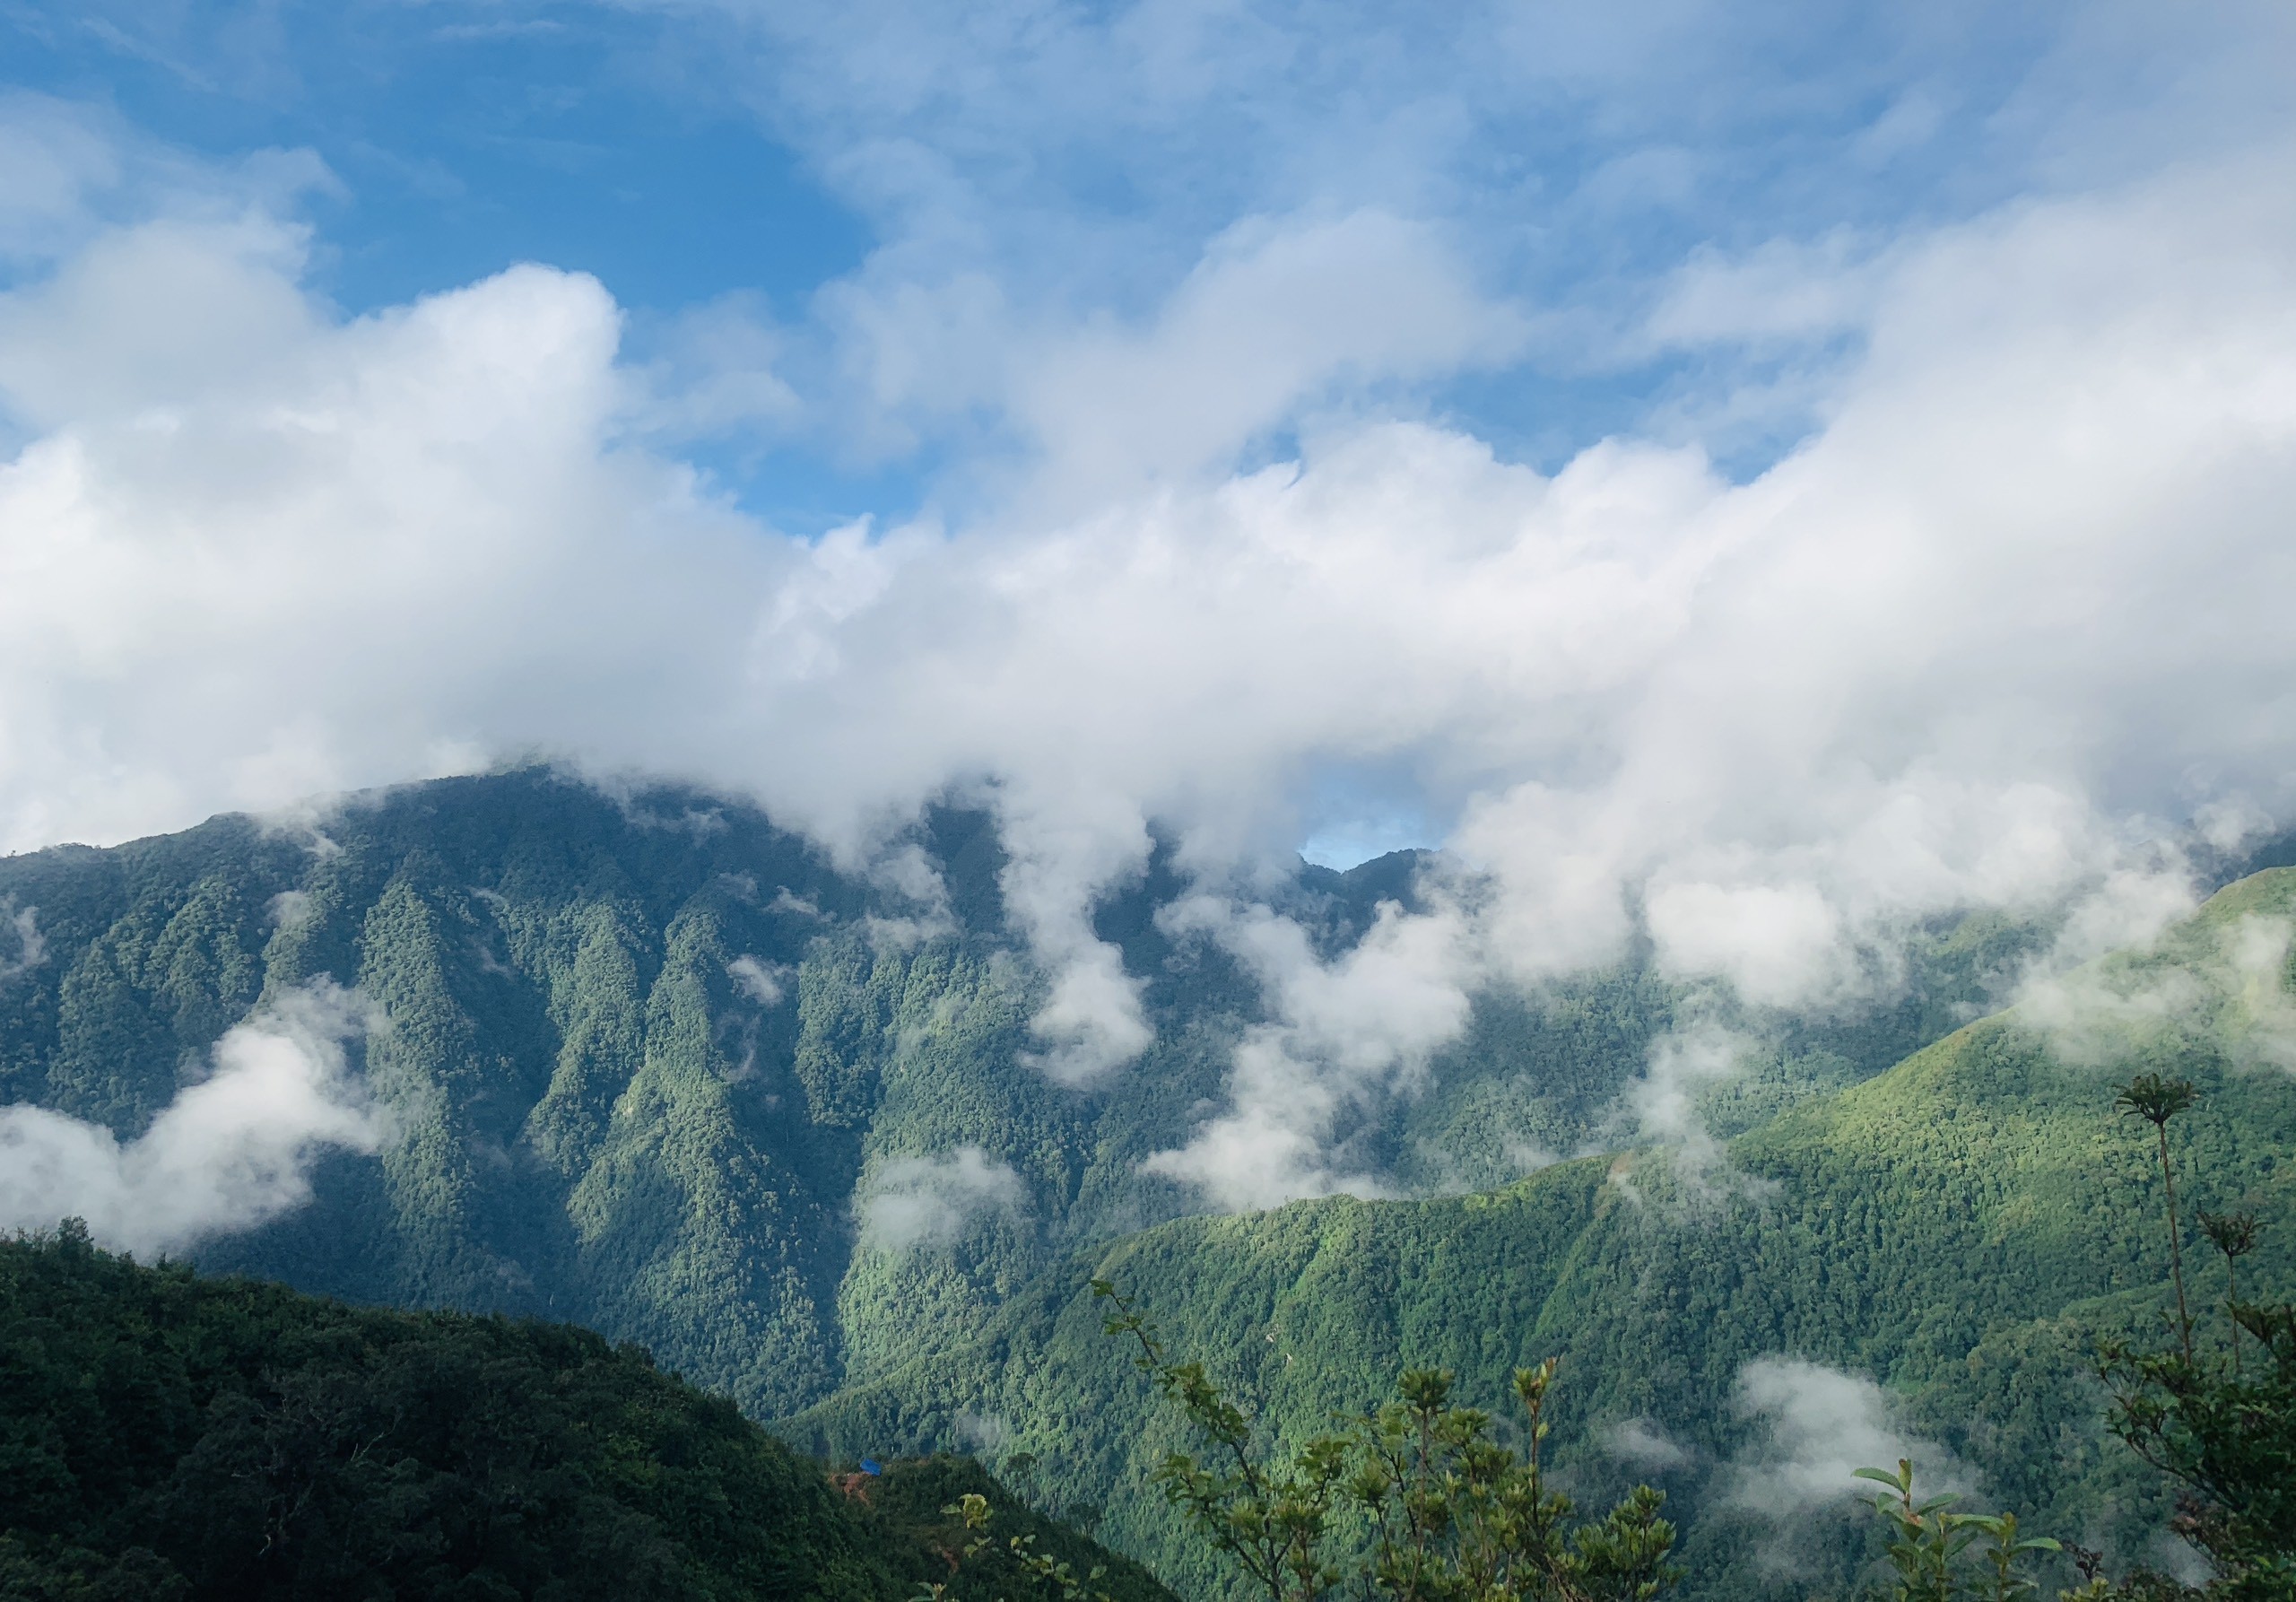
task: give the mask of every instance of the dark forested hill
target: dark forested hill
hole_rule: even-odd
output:
[[[990,1498],[996,1536],[1032,1536],[1047,1554],[1110,1571],[1101,1583],[1118,1602],[1170,1602],[1147,1573],[1020,1505],[972,1464],[944,1459],[894,1464],[863,1499],[843,1494],[732,1406],[657,1371],[642,1352],[564,1325],[352,1309],[255,1282],[212,1280],[110,1258],[72,1231],[0,1246],[0,1596],[26,1602],[238,1602],[242,1598],[507,1598],[891,1602],[952,1572],[940,1550],[961,1540],[940,1509],[967,1490]],[[974,1564],[951,1589],[959,1598],[1031,1595],[992,1564]]]

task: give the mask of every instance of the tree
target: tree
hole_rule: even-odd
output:
[[[2193,1084],[2153,1073],[2137,1075],[2118,1093],[2115,1105],[2126,1116],[2139,1118],[2155,1126],[2166,1202],[2170,1267],[2178,1310],[2178,1334],[2187,1363],[2192,1357],[2192,1321],[2187,1306],[2181,1259],[2180,1232],[2177,1216],[2173,1171],[2168,1139],[2168,1123],[2193,1105],[2198,1097]]]
[[[2201,1231],[2226,1259],[2229,1361],[2198,1354],[2184,1279],[2169,1124],[2198,1101],[2193,1084],[2153,1073],[2136,1076],[2115,1095],[2116,1109],[2153,1125],[2161,1176],[2176,1307],[2173,1348],[2152,1352],[2115,1337],[2100,1343],[2096,1369],[2113,1394],[2112,1430],[2140,1457],[2182,1484],[2186,1491],[2171,1528],[2208,1554],[2219,1573],[2206,1587],[2191,1588],[2143,1568],[2114,1584],[2099,1574],[2096,1554],[2074,1551],[2085,1583],[2063,1596],[2070,1602],[2163,1602],[2181,1597],[2219,1602],[2296,1602],[2296,1305],[2247,1302],[2239,1294],[2237,1263],[2258,1244],[2254,1215],[2200,1212]],[[1948,1602],[1963,1595],[2008,1601],[2037,1589],[2020,1566],[2027,1554],[2062,1549],[2052,1540],[2019,1537],[2013,1516],[1953,1513],[1951,1496],[1916,1500],[1910,1463],[1901,1460],[1895,1474],[1871,1467],[1857,1473],[1892,1489],[1874,1504],[1892,1528],[1890,1556],[1898,1572],[1895,1602]],[[1992,1544],[1981,1550],[1992,1573],[1973,1578],[1964,1554],[1987,1536]],[[2249,1378],[2240,1352],[2244,1334],[2262,1350],[2261,1372]]]
[[[1103,1328],[1138,1345],[1135,1363],[1196,1426],[1205,1453],[1169,1453],[1155,1477],[1191,1525],[1274,1602],[1315,1602],[1350,1582],[1408,1602],[1648,1602],[1683,1578],[1668,1561],[1675,1531],[1660,1515],[1662,1493],[1639,1485],[1599,1521],[1580,1520],[1570,1500],[1549,1485],[1540,1451],[1549,1430],[1544,1413],[1557,1366],[1552,1360],[1515,1372],[1514,1388],[1529,1422],[1522,1455],[1495,1441],[1490,1414],[1451,1405],[1454,1375],[1443,1370],[1407,1370],[1395,1400],[1283,1456],[1261,1439],[1250,1418],[1211,1381],[1201,1363],[1174,1362],[1147,1319],[1103,1278],[1091,1288],[1112,1310]]]
[[[1874,1497],[1873,1504],[1891,1528],[1889,1557],[1899,1576],[1892,1602],[1951,1602],[1961,1597],[1982,1598],[1986,1602],[2013,1602],[2035,1593],[2039,1587],[2024,1570],[2028,1554],[2063,1550],[2051,1537],[2020,1537],[2014,1514],[1988,1515],[1951,1512],[1956,1495],[1916,1500],[1911,1461],[1900,1458],[1895,1474],[1871,1467],[1856,1470],[1856,1476],[1889,1485],[1892,1493]],[[1977,1565],[1963,1562],[1974,1547],[1980,1561]]]
[[[2114,1432],[2145,1460],[2182,1483],[2186,1493],[2173,1525],[2179,1533],[2208,1553],[2220,1572],[2204,1594],[2234,1602],[2296,1599],[2296,1305],[2247,1302],[2238,1294],[2237,1259],[2255,1249],[2258,1231],[2253,1215],[2201,1214],[2203,1231],[2227,1260],[2230,1362],[2196,1356],[2184,1293],[2166,1126],[2197,1099],[2190,1084],[2141,1075],[2119,1093],[2116,1105],[2154,1124],[2158,1133],[2179,1309],[2177,1348],[2167,1352],[2140,1351],[2123,1340],[2107,1341],[2100,1348],[2098,1371],[2114,1393]],[[2244,1333],[2261,1347],[2260,1372],[2248,1376],[2239,1352]]]

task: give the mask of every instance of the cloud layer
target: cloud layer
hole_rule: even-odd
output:
[[[282,996],[227,1032],[214,1048],[213,1075],[182,1089],[140,1137],[123,1145],[108,1129],[30,1105],[0,1107],[0,1231],[53,1229],[62,1219],[79,1216],[100,1244],[147,1255],[185,1249],[211,1236],[251,1228],[309,1201],[310,1165],[326,1149],[376,1152],[385,1135],[380,1116],[347,1069],[343,1041],[366,1026],[367,1010],[356,996],[325,982]]]
[[[744,514],[674,453],[665,414],[714,405],[702,379],[623,359],[621,308],[597,281],[535,265],[352,319],[314,293],[291,166],[175,170],[99,119],[23,101],[0,108],[0,144],[25,154],[0,200],[19,284],[0,298],[0,402],[16,444],[0,468],[0,847],[109,840],[534,752],[740,789],[865,866],[893,825],[949,792],[993,807],[1006,831],[1008,904],[1050,978],[1036,1058],[1066,1084],[1122,1070],[1150,1040],[1135,985],[1090,927],[1091,898],[1140,871],[1161,829],[1200,892],[1173,916],[1261,976],[1270,1013],[1239,1053],[1229,1104],[1160,1165],[1231,1206],[1378,1183],[1328,1145],[1354,1101],[1409,1084],[1475,989],[1613,960],[1639,922],[1667,971],[1726,981],[1756,1006],[1846,1006],[1888,979],[1892,943],[1910,920],[1957,905],[2072,905],[2094,949],[2149,931],[2188,900],[2180,827],[2259,827],[2296,812],[2296,642],[2282,615],[2296,571],[2296,213],[2285,118],[2268,107],[2109,161],[2049,162],[2052,141],[2100,126],[2066,82],[2019,91],[2027,188],[1874,231],[1830,226],[1686,247],[1650,295],[1545,308],[1538,274],[1463,231],[1447,188],[1462,144],[1389,94],[1378,126],[1387,178],[1332,188],[1301,122],[1274,142],[1307,165],[1255,164],[1190,231],[1157,232],[1159,270],[1020,305],[1031,239],[1083,271],[1127,224],[1070,195],[1071,219],[1011,213],[1026,184],[996,164],[1046,126],[982,112],[1025,19],[861,63],[779,10],[750,8],[726,25],[839,63],[801,144],[900,227],[810,312],[846,389],[774,388],[775,415],[813,407],[878,451],[937,440],[954,458],[933,511],[801,541]],[[1335,966],[1259,902],[1269,867],[1366,793],[1402,798],[1457,866],[1423,917],[1393,916]],[[1723,375],[1541,471],[1416,399],[1432,379],[1554,362],[1566,323],[1583,361],[1658,352]],[[1177,127],[1219,87],[1209,35],[1113,105],[1109,127]],[[1733,428],[1787,392],[1808,433],[1756,475],[1716,466]],[[2276,26],[2229,6],[2195,34],[2198,82]],[[1037,39],[1048,85],[1070,50],[1103,83],[1125,39],[1053,28]],[[2071,25],[2038,59],[2094,65],[2097,39]],[[1953,122],[1906,91],[1890,140]],[[1596,83],[1615,38],[1560,41]],[[1596,217],[1592,170],[1561,215]],[[987,51],[979,83],[942,69]]]

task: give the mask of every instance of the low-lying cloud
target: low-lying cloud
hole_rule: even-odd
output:
[[[1901,1458],[1912,1461],[1918,1485],[1931,1494],[1970,1490],[1970,1473],[1944,1449],[1904,1429],[1883,1389],[1870,1379],[1793,1357],[1767,1357],[1746,1363],[1740,1371],[1734,1393],[1735,1410],[1759,1429],[1756,1441],[1723,1467],[1719,1482],[1726,1505],[1780,1525],[1873,1493],[1872,1484],[1856,1478],[1856,1470],[1870,1467],[1893,1472]]]
[[[767,962],[745,953],[735,957],[727,963],[727,972],[738,989],[759,1006],[770,1010],[778,1006],[784,998],[793,973],[787,964]]]
[[[1186,1146],[1151,1155],[1144,1169],[1192,1183],[1219,1206],[1242,1210],[1337,1191],[1376,1196],[1386,1189],[1378,1175],[1333,1162],[1328,1140],[1350,1113],[1385,1093],[1415,1088],[1434,1049],[1457,1035],[1465,1023],[1476,966],[1459,947],[1468,936],[1467,923],[1453,910],[1414,917],[1387,902],[1360,942],[1331,962],[1318,961],[1299,925],[1259,904],[1239,909],[1223,898],[1202,894],[1168,907],[1160,919],[1169,933],[1211,937],[1229,950],[1260,983],[1272,1021],[1250,1028],[1235,1053],[1228,1109],[1200,1126]]]
[[[885,1161],[865,1179],[855,1201],[864,1245],[891,1253],[923,1246],[949,1244],[961,1239],[984,1219],[996,1216],[1020,1218],[1027,1210],[1027,1193],[1020,1176],[1010,1165],[990,1158],[981,1147],[967,1144],[935,1157],[911,1156]]]
[[[311,1165],[327,1149],[376,1152],[386,1136],[383,1117],[349,1070],[343,1042],[368,1026],[369,1010],[360,997],[325,981],[280,996],[226,1033],[213,1050],[213,1075],[180,1090],[141,1136],[123,1144],[105,1127],[26,1104],[0,1108],[0,1230],[47,1230],[65,1217],[81,1217],[101,1244],[143,1254],[184,1250],[208,1238],[253,1228],[309,1200]]]
[[[2235,1065],[2296,1071],[2296,996],[2291,996],[2292,946],[2296,946],[2296,925],[2285,918],[2249,912],[2178,950],[2141,949],[2060,973],[2041,972],[2028,979],[2017,996],[2017,1019],[2045,1035],[2057,1055],[2084,1067],[2126,1063],[2147,1046],[2163,1041],[2220,1052]]]
[[[5,982],[44,963],[47,954],[46,940],[39,927],[36,906],[18,906],[13,895],[0,899],[0,982]]]
[[[1647,1474],[1663,1474],[1684,1468],[1699,1461],[1696,1450],[1673,1439],[1659,1424],[1648,1418],[1631,1418],[1612,1426],[1600,1436],[1602,1447],[1610,1457],[1633,1469]]]

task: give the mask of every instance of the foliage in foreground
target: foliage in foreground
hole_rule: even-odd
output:
[[[2102,1344],[2098,1370],[2114,1395],[2114,1432],[2140,1457],[2179,1482],[2184,1493],[2174,1525],[2177,1533],[2207,1554],[2219,1574],[2202,1594],[2228,1602],[2284,1602],[2296,1598],[2296,1305],[2248,1302],[2238,1294],[2238,1264],[2257,1243],[2257,1223],[2251,1215],[2201,1215],[2203,1232],[2223,1257],[2227,1270],[2224,1341],[2220,1348],[2198,1343],[2186,1293],[2169,1125],[2197,1099],[2192,1084],[2153,1073],[2137,1076],[2119,1095],[2120,1108],[2156,1127],[2176,1301],[2171,1347],[2144,1352],[2120,1339]],[[2147,1576],[2152,1590],[2171,1589]]]
[[[2207,1556],[2216,1574],[2205,1586],[2192,1588],[2143,1567],[2117,1584],[2101,1575],[2097,1554],[2074,1549],[2084,1584],[2062,1595],[2066,1602],[2170,1602],[2176,1598],[2221,1602],[2288,1602],[2296,1598],[2296,1304],[2259,1304],[2239,1296],[2238,1265],[2258,1243],[2254,1215],[2200,1214],[2203,1232],[2225,1259],[2225,1341],[2221,1351],[2198,1343],[2186,1280],[2170,1125],[2200,1099],[2193,1084],[2153,1072],[2136,1075],[2115,1098],[2118,1110],[2152,1126],[2161,1177],[2175,1312],[2166,1318],[2172,1345],[2148,1351],[2116,1336],[2100,1342],[2096,1369],[2113,1397],[2112,1430],[2135,1454],[2180,1484],[2184,1492],[2172,1529]],[[2031,1554],[2064,1550],[2049,1537],[2020,1537],[2015,1516],[1952,1512],[1953,1495],[1916,1499],[1911,1462],[1900,1459],[1895,1474],[1866,1467],[1858,1476],[1891,1487],[1873,1503],[1890,1528],[1895,1602],[1951,1602],[1961,1597],[2011,1602],[2039,1591],[2026,1566]],[[2251,1341],[2258,1348],[2253,1375],[2243,1347]]]
[[[1309,1602],[1347,1589],[1420,1602],[1648,1602],[1682,1577],[1667,1561],[1675,1532],[1659,1514],[1663,1495],[1639,1485],[1598,1522],[1579,1519],[1572,1502],[1549,1484],[1540,1452],[1550,1428],[1543,1416],[1556,1370],[1552,1360],[1516,1371],[1513,1387],[1528,1417],[1521,1455],[1498,1441],[1489,1413],[1451,1405],[1454,1375],[1444,1370],[1409,1370],[1400,1379],[1397,1399],[1285,1455],[1268,1449],[1250,1416],[1213,1383],[1200,1363],[1173,1361],[1145,1316],[1100,1278],[1092,1292],[1113,1308],[1104,1328],[1137,1344],[1137,1364],[1166,1398],[1180,1406],[1204,1442],[1204,1453],[1169,1453],[1156,1479],[1192,1527],[1274,1602]]]

